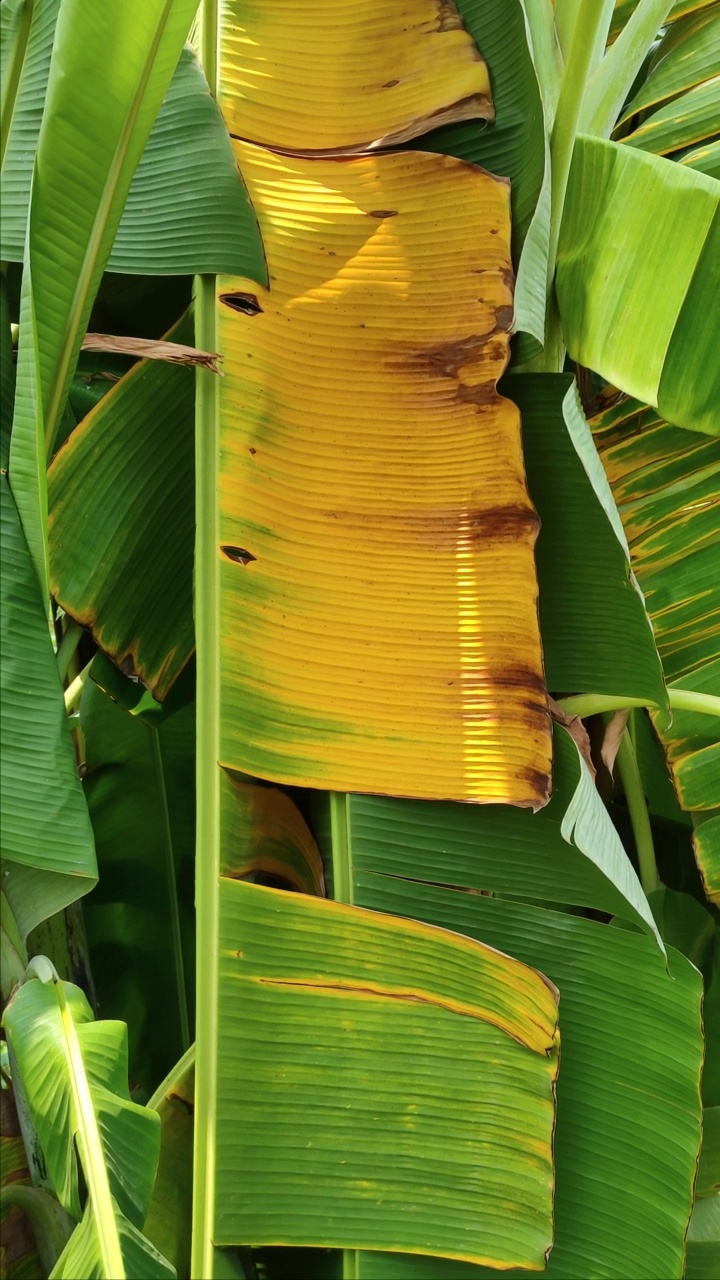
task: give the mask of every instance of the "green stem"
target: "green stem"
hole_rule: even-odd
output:
[[[0,169],[3,164],[14,112],[29,36],[33,13],[33,0],[24,0],[15,18],[16,25],[13,46],[4,77],[0,97]]]
[[[637,707],[646,707],[652,710],[662,710],[656,704],[644,699],[612,695],[580,694],[558,700],[558,703],[567,714],[573,714],[584,718],[605,712]],[[672,710],[691,712],[712,716],[720,716],[720,697],[695,691],[675,688],[667,688],[669,705]]]
[[[67,623],[57,654],[57,661],[60,678],[63,682],[68,674],[69,668],[78,646],[83,633],[83,628],[74,619],[67,619]]]
[[[84,686],[88,678],[92,659],[75,678],[65,691],[64,695],[65,709],[68,714],[73,711],[79,704]]]
[[[672,0],[641,0],[630,19],[593,74],[588,84],[581,115],[580,132],[605,138],[609,136],[650,47],[672,6]]]
[[[217,638],[220,596],[218,550],[219,537],[218,484],[219,425],[218,379],[209,370],[196,371],[196,501],[195,602],[197,669],[197,838],[196,853],[197,987],[194,1164],[191,1278],[201,1280],[214,1275],[214,1251],[216,1147],[218,1000],[218,954],[220,843],[219,798],[219,728],[220,682]],[[203,0],[201,11],[201,60],[212,96],[218,96],[218,0]],[[196,341],[212,350],[218,349],[214,276],[196,278]]]
[[[563,58],[558,40],[552,0],[523,0],[523,6],[527,27],[529,32],[532,55],[545,108],[547,127],[551,129],[554,118],[563,74]]]
[[[635,753],[629,733],[626,728],[621,741],[616,758],[616,765],[626,799],[638,857],[640,879],[646,896],[658,889],[660,882],[657,870],[652,832],[645,793]]]
[[[170,922],[173,948],[181,1042],[183,1051],[187,1050],[190,1044],[190,1031],[184,967],[182,933],[180,923],[180,912],[177,891],[176,867],[174,857],[172,833],[159,734],[155,729],[149,728],[152,746],[153,759],[160,798],[160,815],[164,861],[170,908]]]
[[[569,56],[573,35],[577,27],[583,5],[583,0],[556,0],[555,9],[555,22],[560,49],[566,62]]]
[[[588,74],[591,65],[596,39],[601,28],[606,0],[586,0],[576,15],[550,143],[552,180],[551,214],[549,260],[550,280],[554,271],[565,197],[577,128]]]

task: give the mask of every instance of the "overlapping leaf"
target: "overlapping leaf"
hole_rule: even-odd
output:
[[[56,25],[44,116],[38,139],[24,258],[18,376],[10,465],[11,484],[43,597],[47,596],[46,493],[45,467],[56,433],[91,309],[110,251],[133,175],[176,66],[195,8],[192,0],[138,0],[112,12],[104,6],[88,8],[81,0],[64,0]],[[103,94],[96,93],[96,69],[103,64],[107,72]],[[116,55],[109,61],[105,55],[111,41]]]
[[[556,692],[586,691],[644,699],[663,704],[665,695],[661,665],[643,597],[631,572],[627,540],[571,376],[563,374],[528,374],[506,379],[502,388],[519,406],[522,418],[523,444],[530,494],[542,522],[536,550],[539,584],[539,611],[548,686]]]
[[[126,1027],[116,1022],[93,1022],[90,1008],[80,989],[53,977],[47,960],[35,961],[41,975],[23,983],[4,1012],[3,1024],[22,1083],[29,1116],[42,1148],[47,1170],[60,1203],[77,1222],[81,1217],[79,1161],[89,1194],[80,1226],[74,1233],[53,1274],[59,1278],[80,1274],[109,1280],[127,1275],[127,1280],[174,1274],[140,1233],[149,1202],[159,1151],[159,1120],[153,1113],[130,1102],[127,1087]]]
[[[636,114],[649,108],[658,108],[670,99],[695,87],[718,73],[720,66],[720,7],[715,3],[691,14],[671,26],[653,54],[647,75],[623,110],[618,123],[622,124]]]
[[[350,795],[343,802],[311,793],[305,798],[327,865],[333,869],[334,895],[353,903],[362,874],[441,883],[463,889],[592,908],[631,920],[657,936],[651,912],[577,745],[565,729],[555,725],[553,740],[553,798],[536,816],[505,806],[465,806],[449,803],[408,801],[386,797]],[[332,832],[328,805],[343,807]]]
[[[255,258],[261,271],[262,256],[254,221],[217,104],[210,94],[195,53],[185,46],[132,181],[108,263],[109,270],[159,276],[223,270],[247,271],[249,256]],[[41,122],[59,0],[35,0],[32,6],[32,25],[18,91],[10,121],[0,189],[0,256],[6,261],[22,261],[34,159]]]
[[[557,1088],[558,1119],[555,1140],[555,1241],[544,1273],[552,1280],[571,1280],[601,1273],[610,1278],[671,1276],[678,1280],[683,1273],[684,1239],[692,1204],[701,1115],[699,1085],[703,1051],[700,1018],[701,978],[680,953],[671,953],[669,975],[650,940],[584,919],[397,878],[362,875],[356,901],[372,908],[413,915],[493,945],[505,947],[525,963],[541,966],[561,990],[562,1062]],[[445,1261],[361,1252],[357,1272],[364,1280],[473,1280],[498,1273]],[[511,1270],[508,1275],[521,1277],[527,1272]]]
[[[488,71],[452,0],[409,0],[401,9],[386,5],[385,0],[337,0],[330,26],[326,6],[318,0],[288,0],[278,4],[249,7],[237,0],[223,6],[219,103],[233,137],[301,153],[343,152],[407,141],[440,124],[469,119],[493,120]]]
[[[85,742],[86,770],[84,788],[96,840],[100,878],[84,912],[96,988],[103,1016],[126,1020],[129,1026],[131,1079],[150,1091],[187,1047],[192,1036],[194,943],[193,903],[195,815],[194,809],[195,719],[192,701],[158,723],[128,713],[89,679],[81,702],[81,725]]]
[[[495,113],[491,127],[477,121],[466,121],[435,130],[411,144],[416,148],[453,155],[479,165],[496,175],[510,178],[512,215],[511,246],[517,277],[514,302],[516,329],[531,335],[539,344],[543,341],[549,233],[549,175],[543,106],[537,74],[529,48],[522,0],[458,0],[458,7],[466,27],[488,65]]]
[[[222,764],[271,779],[346,789],[541,805],[547,797],[549,730],[539,647],[532,550],[538,523],[524,487],[517,409],[494,390],[507,356],[507,333],[512,317],[507,186],[452,158],[402,152],[346,161],[287,159],[244,144],[237,152],[260,219],[270,268],[269,293],[240,278],[219,281],[219,329],[227,370],[221,389]]]
[[[677,425],[712,434],[720,432],[717,405],[720,398],[720,367],[714,353],[714,328],[705,321],[715,301],[717,271],[720,260],[720,182],[694,170],[626,146],[587,136],[576,140],[558,252],[557,291],[567,349],[574,359],[604,375],[610,383],[658,408],[663,417]]]
[[[215,1243],[314,1243],[396,1249],[540,1268],[551,1239],[553,1084],[557,1064],[555,990],[534,970],[457,935],[327,902],[224,879],[220,891],[221,930]],[[323,1098],[323,1107],[307,1107],[308,1091]]]
[[[2,819],[3,887],[23,938],[36,925],[88,891],[96,881],[97,871],[92,832],[81,790],[56,661],[34,570],[5,474],[0,475],[3,571],[0,580],[2,604],[2,705],[1,731],[3,792]]]
[[[163,700],[193,653],[192,580],[194,524],[194,372],[189,368],[145,359],[121,379],[86,418],[55,457],[48,474],[50,569],[51,591],[65,611],[91,630],[98,643],[126,673],[141,678],[159,700]],[[192,343],[193,323],[187,318],[166,335],[171,341]]]
[[[634,569],[647,603],[665,670],[671,686],[715,696],[720,685],[720,587],[717,570],[720,545],[720,443],[705,436],[678,431],[635,402],[623,400],[594,419],[595,438],[625,526]],[[694,838],[699,865],[710,897],[720,894],[720,853],[717,821],[713,812],[720,803],[720,722],[716,716],[676,710],[671,726],[656,716],[656,728],[665,747],[681,805],[706,821],[697,827]]]

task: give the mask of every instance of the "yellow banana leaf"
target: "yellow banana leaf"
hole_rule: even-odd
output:
[[[595,438],[627,533],[633,569],[643,590],[669,686],[692,691],[700,695],[718,695],[720,685],[720,441],[672,427],[637,401],[623,400],[594,419]],[[655,728],[663,744],[680,805],[693,814],[696,857],[709,898],[720,902],[720,852],[716,811],[720,805],[720,718],[695,711],[677,710],[670,726],[662,715],[654,715]]]
[[[494,119],[488,71],[452,0],[407,0],[396,6],[384,0],[336,0],[331,9],[319,0],[282,0],[248,5],[242,0],[232,0],[224,6],[220,77],[220,104],[232,136],[287,150],[306,152],[359,151],[368,147],[408,141],[440,125],[468,119]]]
[[[533,546],[539,524],[525,487],[517,408],[497,394],[496,382],[505,367],[513,313],[508,184],[454,158],[408,151],[340,160],[289,158],[237,143],[237,157],[260,222],[269,268],[270,290],[238,277],[218,281],[218,327],[226,374],[221,385],[221,763],[233,769],[278,781],[334,789],[541,806],[549,793],[550,734],[537,619]]]

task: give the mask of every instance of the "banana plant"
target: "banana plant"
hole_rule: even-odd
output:
[[[66,1247],[55,1234],[52,1275],[292,1275],[299,1256],[352,1277],[464,1280],[491,1273],[679,1277],[713,1268],[717,1086],[711,1018],[718,1000],[714,770],[717,648],[712,609],[717,378],[709,319],[717,259],[717,3],[611,0],[416,0],[365,5],[204,3],[193,49],[182,49],[194,8],[177,1],[88,16],[77,0],[3,0],[3,179],[2,390],[14,380],[11,322],[20,324],[16,413],[2,419],[13,586],[9,594],[10,836],[1,938],[15,992],[5,1016],[12,1071],[33,1164],[37,1193],[76,1226]],[[70,388],[112,368],[76,364],[105,270],[195,274],[194,343],[225,375],[152,362],[112,365],[114,384],[79,422],[63,410]],[[145,1109],[128,1100],[124,1035],[26,948],[31,927],[93,886],[86,919],[103,1015],[128,1019],[132,1081],[155,1093]],[[192,999],[182,879],[193,829],[192,652],[197,643],[197,1047],[190,1049]],[[125,93],[89,106],[109,46]],[[607,736],[620,742],[613,780],[600,763],[601,714],[619,713]],[[138,1135],[125,1166],[103,1108]],[[46,622],[50,590],[66,634],[56,658]],[[689,811],[708,898],[691,875]],[[63,1108],[53,1117],[47,1071],[54,1062]],[[673,794],[655,734],[665,743],[679,793]],[[121,955],[133,977],[113,977]],[[677,564],[694,569],[679,589]]]

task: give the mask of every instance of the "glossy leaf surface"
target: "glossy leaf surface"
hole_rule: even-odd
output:
[[[512,313],[507,185],[457,160],[409,151],[338,162],[282,158],[246,145],[237,150],[265,238],[271,281],[269,293],[239,279],[220,279],[218,321],[227,370],[220,389],[221,424],[222,764],[271,779],[326,787],[542,806],[548,796],[549,728],[539,647],[532,552],[538,522],[525,490],[517,409],[494,390],[505,361]]]
[[[720,257],[720,183],[704,174],[623,145],[581,136],[575,145],[558,253],[557,289],[563,329],[570,355],[626,392],[654,406],[671,423],[716,435],[720,430],[717,406],[720,396],[720,366],[714,358],[714,329],[705,322],[715,296],[714,282]]]
[[[140,1234],[156,1170],[160,1138],[158,1117],[131,1102],[127,1090],[127,1057],[126,1028],[118,1022],[94,1022],[85,997],[77,987],[50,977],[51,966],[41,957],[42,972],[49,976],[26,981],[16,992],[4,1013],[3,1024],[20,1075],[31,1119],[41,1145],[47,1169],[59,1201],[77,1222],[81,1216],[79,1162],[89,1197],[81,1226],[74,1232],[53,1274],[70,1278],[69,1259],[89,1261],[87,1275],[107,1278],[123,1276],[121,1236],[133,1240],[133,1266],[126,1270],[127,1280],[142,1280],[150,1274],[173,1274],[169,1269],[140,1270],[139,1259],[151,1249]]]

